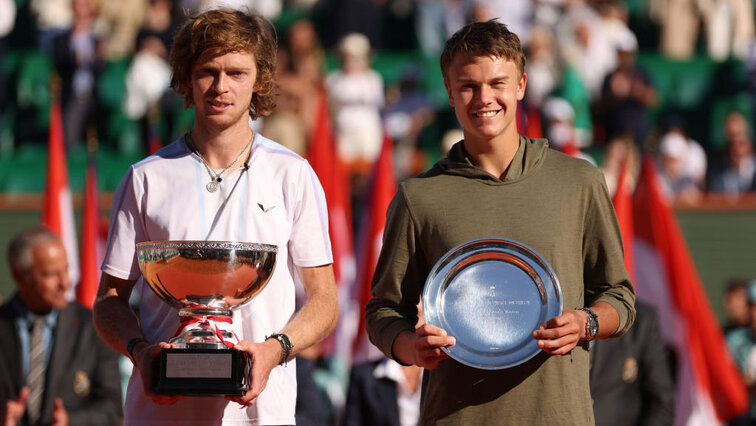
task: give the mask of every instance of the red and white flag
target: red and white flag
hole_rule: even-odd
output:
[[[393,141],[385,135],[380,155],[372,170],[367,191],[367,196],[359,236],[357,277],[354,288],[354,299],[360,308],[357,332],[353,344],[354,353],[353,362],[358,363],[383,357],[382,352],[369,342],[365,324],[365,307],[371,296],[371,282],[382,246],[383,233],[386,219],[386,212],[397,188],[393,158]]]
[[[615,192],[612,198],[612,203],[614,207],[622,238],[624,253],[624,263],[632,281],[635,282],[635,266],[633,248],[634,229],[633,224],[632,191],[630,187],[627,170],[629,161],[625,160],[621,165]]]
[[[61,237],[66,250],[69,267],[69,276],[72,284],[77,284],[79,280],[79,266],[72,196],[69,185],[67,164],[63,132],[63,127],[60,106],[57,102],[53,101],[50,113],[50,124],[48,146],[48,157],[46,181],[42,215],[42,224],[50,230]],[[73,291],[70,292],[69,299],[73,297]]]
[[[330,118],[326,94],[321,90],[318,95],[316,118],[309,145],[308,160],[319,179],[324,191],[329,214],[329,230],[334,260],[333,267],[338,290],[341,320],[336,331],[323,344],[323,351],[336,357],[348,364],[351,358],[351,342],[356,330],[354,324],[344,320],[351,315],[349,310],[352,306],[350,291],[355,275],[355,264],[352,233],[352,217],[349,181],[343,166],[336,152],[335,141]]]
[[[748,394],[736,365],[727,348],[723,334],[713,312],[673,211],[661,188],[653,161],[649,158],[644,161],[643,171],[634,195],[635,237],[634,243],[636,286],[638,298],[646,301],[657,307],[663,336],[669,345],[674,348],[677,355],[675,425],[696,425],[707,426],[720,424],[745,413],[748,408]]]
[[[101,233],[100,215],[98,193],[96,163],[96,154],[91,152],[87,167],[82,221],[81,264],[81,279],[76,290],[76,297],[79,303],[92,310],[101,274],[100,266],[104,253],[104,243]]]

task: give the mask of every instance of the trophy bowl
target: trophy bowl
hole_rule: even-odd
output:
[[[162,351],[160,375],[154,392],[165,394],[204,394],[241,395],[248,389],[247,376],[251,361],[242,353],[232,349],[239,340],[231,328],[233,311],[251,300],[265,288],[275,268],[277,247],[273,245],[239,242],[177,240],[173,241],[153,241],[138,243],[136,247],[138,262],[146,283],[165,302],[177,309],[181,325],[175,336],[167,342],[175,347]]]

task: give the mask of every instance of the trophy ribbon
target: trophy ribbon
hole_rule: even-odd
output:
[[[217,323],[225,323],[232,324],[232,319],[225,316],[212,316],[194,317],[186,316],[184,317],[180,317],[180,324],[173,337],[179,336],[185,329],[189,328],[193,325],[197,325],[208,326],[212,325],[218,338],[223,344],[229,348],[234,348],[235,343],[225,339],[222,332],[227,330],[222,330],[218,327]],[[237,342],[239,341],[238,337],[233,330],[228,330],[232,333]]]

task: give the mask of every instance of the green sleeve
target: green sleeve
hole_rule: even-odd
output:
[[[389,205],[383,236],[383,244],[372,281],[371,292],[372,296],[366,305],[366,325],[370,339],[383,353],[392,358],[391,349],[394,341],[398,334],[405,330],[414,331],[417,320],[417,304],[419,303],[427,271],[426,263],[419,247],[416,229],[404,191],[402,186]]]
[[[619,315],[620,320],[618,329],[614,336],[620,336],[628,330],[634,321],[635,315],[635,298],[634,289],[624,264],[624,253],[621,234],[615,213],[607,191],[605,181],[597,168],[592,183],[590,199],[586,214],[585,232],[583,242],[583,261],[586,307],[601,301],[606,302],[613,306]]]

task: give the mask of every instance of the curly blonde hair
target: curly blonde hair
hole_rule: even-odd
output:
[[[260,16],[229,9],[216,9],[203,12],[196,16],[190,16],[177,32],[174,39],[169,58],[172,69],[171,87],[178,94],[184,97],[185,107],[193,106],[193,93],[191,83],[192,68],[197,61],[222,55],[233,52],[248,52],[253,54],[256,60],[257,74],[256,89],[250,104],[250,115],[253,120],[271,113],[275,107],[275,79],[277,41],[274,28],[270,22]]]

